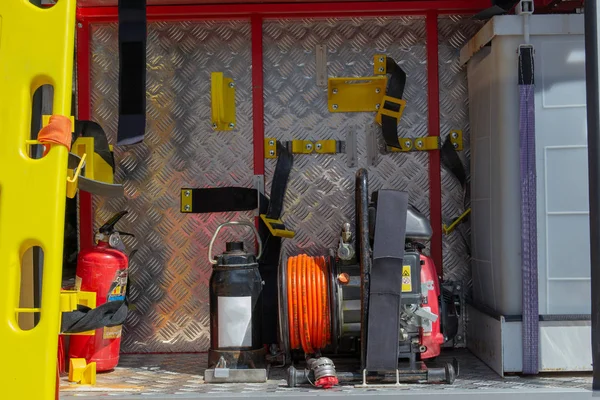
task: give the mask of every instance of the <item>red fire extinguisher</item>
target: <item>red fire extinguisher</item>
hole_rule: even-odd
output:
[[[121,235],[133,236],[133,235],[115,230],[115,225],[128,211],[122,211],[114,216],[100,228],[96,235],[97,245],[90,249],[82,250],[78,256],[75,286],[77,290],[96,292],[96,306],[98,307],[110,301],[125,301],[128,277],[128,257],[125,253],[126,249],[121,239]],[[117,366],[119,359],[122,325],[110,327],[105,327],[97,329],[94,336],[78,335],[71,335],[69,349],[69,358],[85,358],[87,363],[96,362],[96,371],[110,371]]]

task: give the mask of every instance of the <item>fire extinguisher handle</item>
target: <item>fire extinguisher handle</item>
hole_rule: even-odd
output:
[[[214,233],[209,245],[208,254],[208,259],[211,264],[215,264],[218,262],[212,257],[213,247],[214,243],[221,229],[227,226],[246,226],[252,229],[259,248],[257,259],[260,259],[262,255],[262,242],[254,224],[249,222],[239,221],[230,221],[219,225]]]

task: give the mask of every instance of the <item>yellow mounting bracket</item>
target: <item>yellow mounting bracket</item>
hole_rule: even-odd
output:
[[[292,140],[291,143],[291,152],[297,154],[309,154],[313,152],[315,146],[314,145],[312,141],[306,140]]]
[[[343,144],[334,139],[327,139],[325,140],[319,140],[315,141],[309,140],[292,140],[284,143],[292,154],[310,154],[314,153],[321,154],[337,154],[344,150]],[[277,158],[277,140],[274,138],[265,138],[264,143],[264,148],[265,158],[269,159],[273,159]]]
[[[384,75],[387,73],[386,68],[386,62],[387,58],[385,55],[381,54],[376,54],[374,57],[374,74],[377,75]]]
[[[394,98],[389,96],[384,96],[381,104],[376,115],[376,121],[380,126],[382,123],[381,118],[382,115],[386,115],[395,118],[398,124],[400,120],[406,107],[406,101],[401,99]],[[399,111],[394,111],[382,108],[385,102],[393,103],[399,105]]]
[[[330,112],[368,112],[377,111],[382,104],[382,100],[385,93],[387,82],[387,76],[374,76],[370,77],[341,77],[328,79],[328,108]]]
[[[286,229],[284,223],[279,219],[271,219],[267,218],[266,214],[261,214],[260,217],[268,228],[272,235],[276,237],[290,238],[290,239],[295,237],[295,232]]]
[[[236,124],[235,95],[235,85],[232,79],[224,77],[222,72],[211,72],[211,106],[212,126],[214,130],[221,131],[229,131],[234,129]]]
[[[460,216],[455,220],[452,222],[450,226],[443,225],[443,229],[445,234],[448,234],[452,232],[470,213],[471,212],[471,208],[469,208]]]
[[[454,147],[457,151],[462,151],[463,149],[463,134],[462,130],[453,130],[451,131],[450,132],[450,140]]]
[[[435,136],[426,136],[428,137],[410,138],[398,138],[401,149],[394,148],[388,147],[387,150],[393,152],[425,151],[435,150],[440,148],[440,141],[439,137]]]
[[[91,308],[96,308],[96,293],[92,292],[72,290],[61,290],[60,297],[60,312],[70,312],[76,310],[78,305],[82,305]],[[63,335],[72,335],[91,336],[95,335],[95,331],[95,330],[78,333],[60,333]]]
[[[89,179],[95,180],[106,183],[113,184],[114,182],[114,175],[112,167],[98,154],[94,152],[94,147],[95,143],[93,137],[78,137],[73,144],[71,152],[83,158],[84,154],[93,155],[86,158],[86,166],[85,177]],[[109,144],[109,150],[113,152],[113,146]]]
[[[94,362],[87,364],[85,358],[71,358],[70,360],[68,381],[84,385],[96,385],[96,363]]]

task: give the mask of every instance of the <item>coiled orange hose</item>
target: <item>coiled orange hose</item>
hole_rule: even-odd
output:
[[[301,349],[307,354],[313,354],[316,350],[325,348],[331,341],[330,328],[330,316],[328,288],[327,283],[328,267],[324,257],[311,257],[303,254],[298,256],[288,258],[287,269],[287,288],[289,332],[291,349]]]

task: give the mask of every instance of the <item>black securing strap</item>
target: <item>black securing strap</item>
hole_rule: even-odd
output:
[[[191,210],[186,212],[193,213],[214,213],[219,212],[250,211],[258,208],[258,195],[256,189],[241,187],[222,187],[218,188],[205,188],[189,189],[185,188],[181,191],[189,191],[191,196]]]
[[[146,9],[146,0],[119,0],[118,5],[119,31],[119,118],[117,138],[117,144],[122,145],[136,144],[143,140],[146,126],[146,42],[147,32]]]
[[[92,137],[94,140],[94,152],[100,156],[114,171],[115,167],[115,163],[113,153],[110,149],[106,134],[102,127],[97,123],[92,121],[88,121],[76,120],[74,132],[75,134],[75,139],[78,137]]]
[[[391,57],[386,57],[386,71],[390,76],[386,92],[386,96],[394,98],[399,100],[402,99],[406,82],[406,74]],[[382,132],[386,145],[393,148],[401,148],[398,138],[397,129],[398,119],[388,115],[381,114]],[[384,100],[383,109],[395,112],[399,112],[401,107],[400,104]]]
[[[268,211],[266,213],[267,218],[272,219],[278,219],[281,217],[289,176],[293,166],[293,155],[287,148],[278,141],[277,142],[277,151],[278,157],[271,187],[270,199]]]
[[[370,276],[366,362],[366,370],[371,371],[392,371],[397,369],[399,348],[398,343],[398,331],[401,300],[402,274],[406,225],[408,205],[408,193],[394,190],[380,190],[377,199],[377,210],[373,249],[373,260]]]
[[[94,330],[105,327],[112,327],[124,324],[128,311],[128,304],[127,300],[120,300],[118,301],[110,301],[98,307],[92,309],[79,304],[77,310],[70,312],[66,312],[62,313],[61,328],[61,333],[80,333]]]

